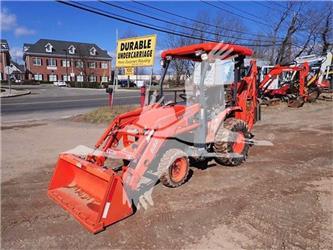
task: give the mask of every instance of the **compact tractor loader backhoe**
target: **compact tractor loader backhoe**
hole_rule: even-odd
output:
[[[317,56],[313,55],[296,58],[296,62],[298,63],[303,61],[306,60],[309,62],[310,66],[310,73],[308,78],[307,85],[308,87],[315,86],[319,90],[318,97],[320,93],[323,93],[332,92],[333,88],[333,57],[332,52],[327,52],[326,55],[321,56]]]
[[[61,153],[48,189],[48,196],[65,209],[90,231],[96,234],[107,226],[121,220],[135,212],[140,196],[160,180],[167,187],[177,187],[185,183],[188,178],[190,160],[211,158],[224,165],[237,166],[246,160],[252,137],[251,130],[257,118],[257,102],[256,83],[257,69],[255,61],[251,61],[251,66],[244,77],[244,58],[253,54],[252,50],[241,46],[218,43],[203,43],[167,50],[162,53],[162,65],[164,72],[160,80],[159,93],[154,95],[155,102],[127,113],[117,116],[97,142],[93,151],[87,154]],[[190,60],[194,62],[194,74],[186,84],[186,93],[179,96],[185,101],[178,103],[165,101],[163,94],[163,83],[168,67],[173,60]]]
[[[301,65],[289,65],[285,66],[277,65],[272,68],[259,84],[258,89],[258,97],[262,100],[264,104],[269,104],[277,100],[283,100],[288,102],[288,107],[301,107],[305,101],[311,101],[310,93],[312,92],[312,89],[308,88],[306,84],[306,79],[309,72],[309,66],[307,62],[306,62]],[[283,82],[278,89],[270,89],[269,87],[272,83],[274,79],[285,73],[290,73],[299,75],[295,80],[295,75],[288,81]]]

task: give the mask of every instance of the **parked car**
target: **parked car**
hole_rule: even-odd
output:
[[[124,88],[128,87],[128,80],[119,80],[118,83],[118,85],[122,87],[123,88]],[[129,82],[129,87],[136,87],[138,86],[132,81]]]
[[[155,80],[152,80],[151,85],[154,86],[158,86],[159,85],[159,81]]]
[[[67,83],[63,81],[56,81],[52,83],[54,84],[53,85],[60,87],[67,87]]]
[[[138,88],[139,86],[139,88],[143,86],[145,82],[142,80],[135,80],[134,83]]]

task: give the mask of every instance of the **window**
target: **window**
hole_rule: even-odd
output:
[[[54,82],[57,81],[57,75],[51,74],[53,75],[49,75],[49,80],[50,82]]]
[[[34,76],[34,80],[38,81],[42,81],[43,79],[42,74],[35,74]]]
[[[75,54],[75,50],[76,48],[72,45],[71,45],[68,50],[69,54]]]
[[[96,50],[93,46],[90,50],[90,55],[94,55],[92,56],[96,55]]]
[[[101,78],[101,82],[108,82],[108,77],[106,76],[102,76]]]
[[[45,46],[46,52],[51,53],[53,49],[53,46],[49,43],[46,45]]]
[[[41,62],[41,58],[33,58],[33,65],[36,66],[41,66],[42,60]]]
[[[96,82],[96,76],[92,75],[90,75],[89,78],[89,82]]]
[[[83,76],[82,75],[78,75],[77,78],[77,82],[83,82]]]
[[[102,70],[103,69],[107,69],[108,68],[108,64],[106,62],[102,62],[101,65]]]
[[[62,60],[62,67],[70,67],[70,61],[68,60]]]
[[[89,68],[96,68],[96,63],[94,62],[89,62]]]
[[[83,63],[80,59],[79,61],[76,61],[76,67],[79,68],[83,68]]]
[[[70,75],[63,75],[62,77],[63,81],[70,81]]]
[[[50,66],[56,66],[56,59],[52,58],[49,58],[47,61],[47,65]]]

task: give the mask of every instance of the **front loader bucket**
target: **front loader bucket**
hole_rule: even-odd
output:
[[[133,210],[122,184],[122,178],[110,169],[105,169],[92,163],[70,154],[60,154],[58,162],[55,171],[48,188],[48,196],[66,210],[91,232],[96,233],[103,230],[107,226],[116,222],[132,214]]]

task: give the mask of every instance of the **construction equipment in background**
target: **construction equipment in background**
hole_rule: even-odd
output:
[[[301,65],[283,65],[285,66],[278,65],[274,66],[264,77],[260,82],[258,86],[258,95],[261,100],[263,104],[269,105],[278,101],[282,100],[288,102],[288,107],[301,107],[305,101],[311,101],[309,93],[312,93],[314,90],[307,87],[306,82],[306,78],[309,72],[309,66],[307,62],[305,62]],[[282,82],[279,85],[277,89],[270,87],[275,80],[283,74],[289,75],[289,79],[287,78]],[[297,78],[295,76],[297,72]]]
[[[117,116],[97,142],[94,151],[88,154],[64,153],[60,155],[54,174],[48,188],[48,196],[65,209],[90,231],[96,234],[107,226],[121,220],[135,212],[141,196],[151,190],[159,179],[167,187],[178,187],[187,181],[189,174],[190,160],[214,159],[219,163],[235,167],[246,160],[252,141],[251,130],[258,116],[256,85],[257,71],[256,62],[252,61],[247,75],[242,78],[244,57],[252,55],[252,50],[245,47],[230,44],[214,43],[203,43],[167,50],[162,53],[162,65],[164,72],[160,80],[159,91],[150,99],[155,101],[144,107]],[[180,104],[174,101],[165,102],[163,92],[163,82],[170,64],[175,60],[189,60],[195,63],[193,77],[186,82],[186,93],[179,94],[183,100]],[[225,97],[226,89],[232,90],[229,99]]]
[[[317,86],[321,93],[333,92],[333,73],[332,56],[332,52],[328,52],[326,55],[322,56],[311,55],[299,57],[294,60],[298,64],[304,63],[305,61],[309,63],[310,67],[310,71],[309,75],[307,79],[307,85],[308,87],[313,86]]]

